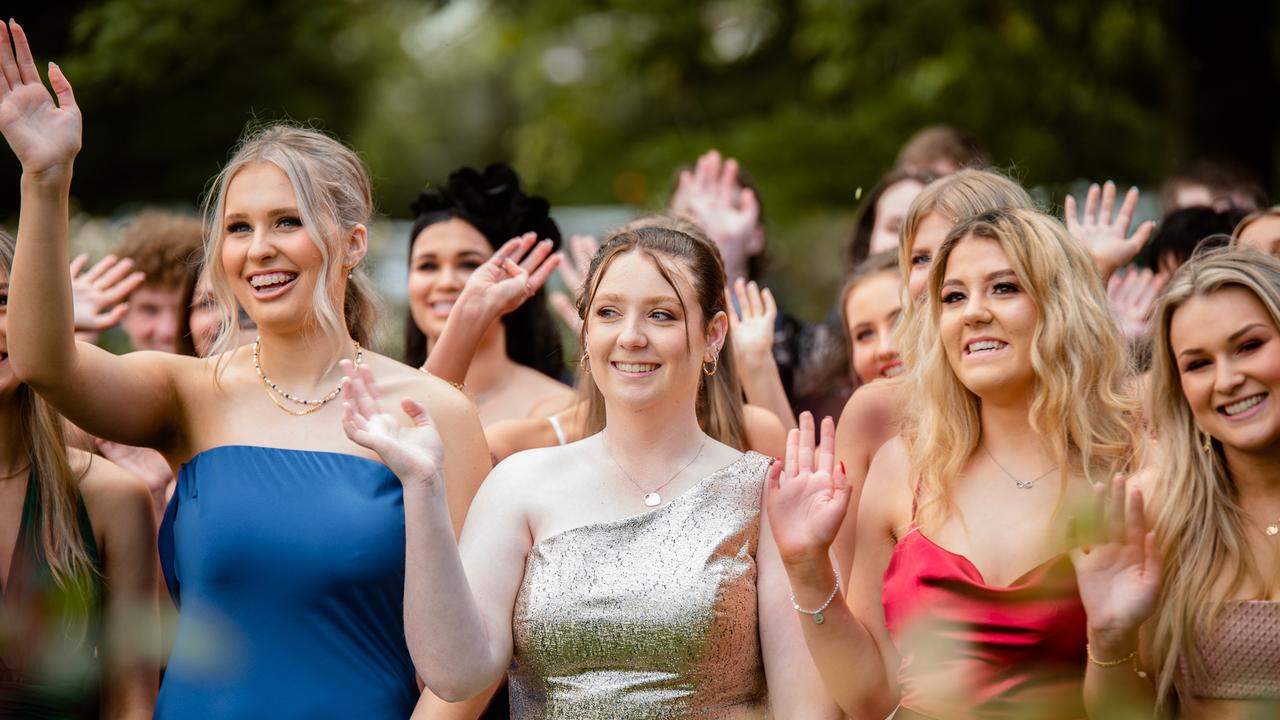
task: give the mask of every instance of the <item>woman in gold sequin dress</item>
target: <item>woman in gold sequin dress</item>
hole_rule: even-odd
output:
[[[348,434],[380,454],[404,481],[408,549],[405,609],[410,649],[427,688],[447,700],[462,700],[486,689],[509,667],[512,718],[702,718],[835,718],[809,657],[787,591],[785,575],[760,505],[770,457],[744,452],[742,412],[720,367],[731,361],[723,303],[724,271],[712,247],[676,230],[648,227],[616,233],[596,254],[580,300],[586,385],[598,431],[578,442],[514,454],[491,472],[471,509],[459,548],[449,530],[438,440],[426,414],[410,401],[401,405],[414,423],[408,428],[379,408],[370,377],[358,373],[346,381]]]
[[[1149,401],[1159,445],[1159,470],[1134,477],[1127,523],[1116,514],[1111,520],[1113,541],[1099,550],[1113,554],[1118,572],[1095,590],[1107,612],[1090,614],[1091,663],[1086,681],[1086,698],[1092,716],[1114,717],[1121,706],[1149,717],[1153,706],[1171,716],[1199,719],[1272,718],[1280,716],[1280,471],[1280,260],[1260,252],[1236,249],[1212,253],[1185,264],[1171,280],[1153,315],[1154,346]],[[1156,584],[1146,593],[1134,592],[1143,559],[1149,558]],[[1139,496],[1152,499],[1145,510],[1136,502]],[[1082,596],[1094,584],[1081,579]]]

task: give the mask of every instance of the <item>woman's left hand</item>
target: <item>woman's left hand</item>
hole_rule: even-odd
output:
[[[759,360],[772,360],[774,331],[777,315],[777,306],[770,290],[760,288],[755,281],[745,282],[741,277],[734,281],[732,295],[727,287],[725,291],[726,304],[734,348],[734,359],[743,367],[750,368]]]
[[[42,82],[25,34],[16,22],[7,27],[0,23],[0,130],[20,163],[24,174],[33,177],[56,176],[69,179],[71,163],[81,148],[82,119],[69,82],[56,64],[49,63],[49,76],[54,95],[47,90]]]
[[[768,473],[766,503],[771,530],[783,562],[789,565],[814,565],[826,566],[830,547],[845,518],[852,492],[846,478],[843,464],[834,460],[834,423],[830,417],[823,419],[816,448],[814,422],[811,413],[805,412],[800,415],[799,429],[791,429],[788,435],[785,460],[775,460]]]
[[[458,300],[458,305],[474,303],[495,319],[513,311],[530,298],[542,287],[560,262],[560,256],[552,253],[552,242],[548,240],[538,241],[535,233],[529,232],[506,243],[487,261],[471,273]]]
[[[382,409],[372,372],[366,367],[357,368],[347,359],[340,363],[345,376],[342,382],[343,410],[342,425],[348,438],[379,455],[384,463],[398,476],[405,487],[441,487],[444,449],[442,440],[424,407],[409,398],[402,399],[401,408],[412,423],[406,426],[390,413]]]

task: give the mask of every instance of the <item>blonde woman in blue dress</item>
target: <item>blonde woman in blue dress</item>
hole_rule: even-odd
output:
[[[724,410],[736,391],[720,367],[731,362],[724,308],[724,270],[712,247],[676,230],[650,227],[616,233],[596,254],[579,303],[584,370],[597,431],[571,444],[516,453],[494,469],[475,498],[459,545],[450,531],[438,435],[426,412],[410,399],[400,403],[413,422],[407,425],[380,407],[371,376],[346,365],[344,424],[351,439],[377,452],[404,482],[407,549],[405,613],[410,652],[427,688],[446,700],[460,701],[486,689],[509,668],[513,719],[570,718],[820,718],[838,717],[808,657],[761,501],[771,457],[744,451],[741,405]]]

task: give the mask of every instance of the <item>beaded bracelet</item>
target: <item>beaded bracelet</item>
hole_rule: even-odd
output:
[[[833,564],[832,568],[836,578],[835,586],[826,600],[815,610],[810,611],[801,608],[797,601],[793,592],[790,597],[791,604],[796,611],[810,616],[815,624],[820,625],[825,622],[824,612],[831,604],[839,592],[842,583],[840,574],[838,569]]]

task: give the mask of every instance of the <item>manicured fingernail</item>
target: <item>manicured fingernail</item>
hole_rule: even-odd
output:
[[[844,462],[843,461],[839,461],[839,466],[842,474],[847,474],[847,473]]]

